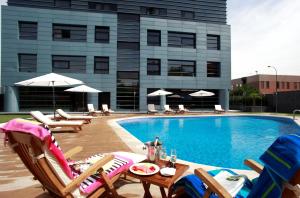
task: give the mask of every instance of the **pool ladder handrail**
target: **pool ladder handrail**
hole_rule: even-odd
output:
[[[295,116],[296,112],[299,112],[300,114],[300,109],[296,109],[294,110],[293,111],[293,120],[295,120]]]

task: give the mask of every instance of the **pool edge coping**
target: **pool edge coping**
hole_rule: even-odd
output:
[[[139,154],[146,155],[146,151],[144,149],[143,151],[144,143],[142,142],[134,136],[128,131],[124,128],[120,126],[121,125],[116,122],[123,120],[137,119],[144,118],[156,118],[179,117],[204,117],[227,116],[250,116],[273,117],[290,119],[290,120],[295,122],[298,126],[300,126],[300,122],[298,120],[294,120],[291,118],[287,116],[279,115],[271,115],[265,114],[261,115],[255,114],[250,114],[252,115],[246,114],[227,113],[225,114],[221,114],[205,115],[199,114],[201,115],[172,115],[168,116],[161,114],[163,115],[145,115],[122,118],[111,119],[107,121],[107,123],[128,147],[134,152]],[[215,169],[226,168],[224,167],[213,166],[209,165],[196,163],[184,160],[178,159],[178,162],[181,163],[188,164],[189,168],[187,172],[192,173],[194,172],[194,169],[198,168],[202,168],[207,171],[213,170]],[[256,177],[259,175],[253,170],[251,170],[239,169],[227,168],[239,174],[243,174],[247,175],[251,179]]]

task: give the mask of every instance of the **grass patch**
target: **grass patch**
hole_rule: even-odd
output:
[[[6,122],[14,118],[24,118],[24,119],[32,117],[28,114],[11,114],[9,115],[0,115],[0,123]]]

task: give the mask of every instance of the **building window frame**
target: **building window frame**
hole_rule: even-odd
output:
[[[71,0],[54,0],[54,7],[63,8],[71,8]]]
[[[110,27],[108,26],[95,26],[95,40],[94,38],[95,43],[109,43],[110,41]]]
[[[94,73],[97,74],[109,74],[109,57],[107,56],[95,56],[94,59]],[[99,68],[97,67],[100,66]]]
[[[147,45],[150,46],[161,46],[161,32],[160,30],[156,30],[148,29],[147,32]]]
[[[184,19],[190,19],[191,20],[195,19],[195,12],[193,11],[189,11],[181,10],[181,18]]]
[[[52,70],[53,72],[66,73],[86,73],[86,56],[82,56],[66,55],[52,55]],[[81,62],[81,66],[80,64]]]
[[[30,73],[38,71],[37,70],[37,54],[25,53],[19,53],[18,56],[18,71],[21,72],[26,72]],[[28,63],[27,61],[29,60],[33,60],[32,63]]]
[[[180,32],[172,31],[168,31],[168,47],[172,47],[187,48],[191,48],[195,49],[196,47],[196,33]]]
[[[220,35],[208,34],[207,35],[207,50],[221,50],[220,37]]]
[[[37,40],[38,36],[38,24],[37,22],[29,21],[18,21],[19,35],[19,39],[22,40]],[[29,27],[24,27],[24,26],[28,26]]]
[[[161,61],[160,59],[148,58],[147,61],[147,75],[161,75]],[[159,68],[155,70],[152,69],[155,68]]]
[[[195,60],[182,60],[172,59],[168,59],[168,76],[174,76],[191,77],[196,77],[196,70],[197,64]],[[188,71],[189,70],[191,71]]]
[[[210,78],[210,77],[219,78],[221,77],[221,62],[211,61],[207,61],[207,77]]]
[[[52,26],[52,37],[53,41],[57,41],[74,42],[86,42],[87,40],[87,26],[85,25],[79,25],[67,24],[63,24],[53,23]],[[79,34],[79,38],[78,36]]]

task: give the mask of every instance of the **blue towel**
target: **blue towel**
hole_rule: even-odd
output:
[[[206,189],[204,184],[200,178],[193,174],[191,174],[180,179],[174,186],[174,190],[176,190],[180,188],[184,188],[185,193],[190,197],[193,198],[200,198],[204,196]],[[243,188],[238,194],[236,197],[239,198],[243,198],[247,197],[251,187],[251,183],[247,182]],[[208,173],[213,176],[217,174],[221,171],[224,170],[233,174],[234,175],[238,175],[232,171],[228,169],[221,169],[219,170],[209,171]],[[211,193],[210,198],[216,198],[219,197],[215,194],[212,194]]]
[[[300,168],[300,134],[298,133],[296,134],[291,134],[282,136],[277,139],[260,158],[263,163],[264,163],[265,167],[258,180],[256,184],[249,195],[249,198],[256,197],[281,197],[284,182],[286,182],[290,180]]]

